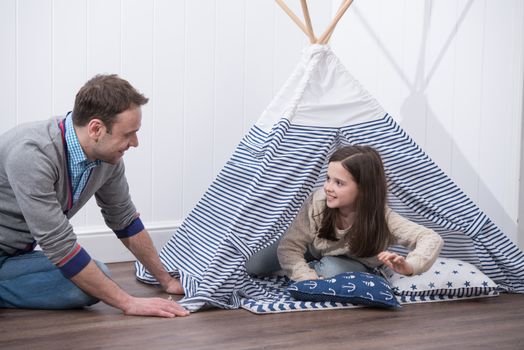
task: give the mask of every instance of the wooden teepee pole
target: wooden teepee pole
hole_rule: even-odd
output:
[[[305,26],[302,22],[284,2],[283,0],[276,0],[277,3],[286,13],[299,27],[307,36],[311,38],[310,34]]]
[[[309,39],[312,44],[316,42],[316,39],[314,33],[310,16],[306,0],[301,0],[301,4],[306,25],[308,32]]]
[[[334,31],[335,30],[331,31],[325,40],[326,43],[328,43]],[[340,5],[339,10],[336,11],[338,12],[343,7],[345,3],[343,2],[341,2]]]
[[[318,44],[326,44],[330,37],[338,22],[344,14],[349,7],[353,1],[354,0],[345,0],[345,1],[337,13],[329,26],[319,39],[317,41]]]

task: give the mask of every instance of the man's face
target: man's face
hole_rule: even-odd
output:
[[[117,164],[123,156],[125,151],[126,151],[131,147],[137,147],[139,143],[137,133],[141,125],[141,110],[140,106],[134,106],[120,113],[116,116],[116,121],[113,125],[110,134],[104,124],[101,135],[95,145],[94,150],[95,158],[111,164]]]

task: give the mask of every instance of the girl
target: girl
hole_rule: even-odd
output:
[[[339,149],[333,153],[329,160],[326,181],[323,188],[317,190],[307,199],[287,233],[280,241],[277,252],[280,265],[288,277],[295,281],[310,279],[327,278],[346,271],[356,271],[373,272],[374,268],[384,264],[396,272],[407,276],[421,273],[429,269],[438,256],[443,244],[442,238],[434,231],[414,223],[402,217],[386,206],[387,185],[382,161],[377,151],[368,146],[348,146]],[[401,244],[412,251],[405,257],[385,250],[392,244]]]

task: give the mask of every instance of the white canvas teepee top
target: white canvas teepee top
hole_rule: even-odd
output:
[[[276,0],[277,3],[309,38],[311,45],[304,49],[301,60],[294,72],[266,109],[255,125],[268,132],[279,119],[285,118],[298,125],[332,126],[347,125],[367,121],[370,114],[377,116],[385,115],[385,112],[375,99],[353,78],[333,53],[327,44],[337,24],[354,0],[344,0],[329,26],[320,37],[316,39],[312,26],[306,0],[301,0],[305,24],[289,9],[283,0]]]
[[[327,45],[314,44],[304,49],[301,61],[291,76],[261,116],[255,125],[268,132],[278,120],[285,118],[297,125],[312,125],[329,127],[359,123],[369,120],[369,115],[382,116],[386,113],[379,104],[359,83],[345,68]]]

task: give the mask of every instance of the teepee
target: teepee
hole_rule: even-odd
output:
[[[192,311],[210,305],[226,308],[239,308],[241,297],[271,298],[272,293],[259,285],[245,271],[245,263],[253,254],[275,242],[288,228],[304,201],[314,188],[322,185],[326,167],[325,161],[334,149],[347,144],[370,145],[377,149],[383,158],[389,187],[388,201],[391,208],[402,215],[439,233],[446,240],[441,256],[466,261],[476,266],[507,291],[524,293],[524,255],[424,152],[380,105],[351,75],[336,57],[327,43],[337,23],[353,1],[345,0],[326,31],[318,38],[314,35],[305,0],[301,0],[305,24],[280,0],[276,1],[309,37],[311,45],[304,50],[302,58],[295,70],[256,123],[241,140],[233,154],[197,204],[161,251],[160,258],[167,269],[180,277],[186,294],[181,303]],[[155,283],[154,278],[137,262],[137,278],[147,283]]]

